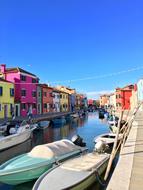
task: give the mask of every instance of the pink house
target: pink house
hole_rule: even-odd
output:
[[[37,84],[39,81],[38,77],[35,75],[20,68],[19,67],[15,68],[6,68],[6,65],[4,64],[3,63],[0,67],[0,75],[3,75],[3,78],[8,81],[13,82],[15,85],[15,115],[17,116],[21,115],[22,116],[26,116],[28,112],[33,114],[37,114]]]

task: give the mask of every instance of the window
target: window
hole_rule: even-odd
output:
[[[0,96],[4,95],[3,94],[3,87],[0,87]]]
[[[10,104],[10,113],[14,112],[13,111],[13,106],[14,105]]]
[[[35,97],[36,97],[36,91],[32,91],[32,96]]]
[[[34,78],[32,78],[32,83],[37,83],[37,80]]]
[[[2,104],[0,104],[0,111],[2,111]]]
[[[61,100],[62,98],[62,93],[60,96]]]
[[[21,104],[21,108],[25,110],[26,109],[26,105],[27,104],[23,103]]]
[[[47,104],[45,102],[44,107],[44,109],[47,109]]]
[[[32,106],[33,109],[36,109],[36,103],[33,103]]]
[[[23,89],[21,91],[21,96],[25,97],[26,95],[26,91],[27,90]]]
[[[10,96],[13,97],[14,97],[14,88],[10,88]]]
[[[40,93],[39,91],[38,96],[41,97],[41,92]]]
[[[26,76],[22,75],[21,76],[21,81],[26,81]]]
[[[65,95],[63,95],[63,100],[65,97]]]
[[[47,92],[44,92],[44,96],[46,97],[47,96]]]

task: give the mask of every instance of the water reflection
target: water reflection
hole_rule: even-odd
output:
[[[98,114],[96,113],[92,113],[87,116],[81,118],[77,118],[70,120],[69,119],[65,125],[63,125],[53,126],[52,124],[47,128],[43,130],[34,131],[33,134],[32,139],[29,140],[19,145],[9,149],[0,153],[0,163],[2,163],[7,160],[14,157],[19,155],[30,151],[34,146],[42,144],[48,143],[65,138],[71,139],[73,135],[78,134],[82,137],[87,144],[87,146],[91,152],[93,150],[94,146],[93,140],[95,136],[109,131],[106,120],[99,120],[98,118]],[[27,183],[15,186],[11,186],[2,184],[0,184],[0,190],[31,190],[34,183],[35,182],[31,182]]]

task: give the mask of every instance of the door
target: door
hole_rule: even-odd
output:
[[[15,116],[20,116],[20,105],[16,104],[15,105]]]
[[[8,105],[4,105],[4,118],[8,118]]]

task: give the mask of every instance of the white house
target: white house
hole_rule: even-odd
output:
[[[53,89],[53,100],[54,112],[60,112],[60,93],[57,89]]]

